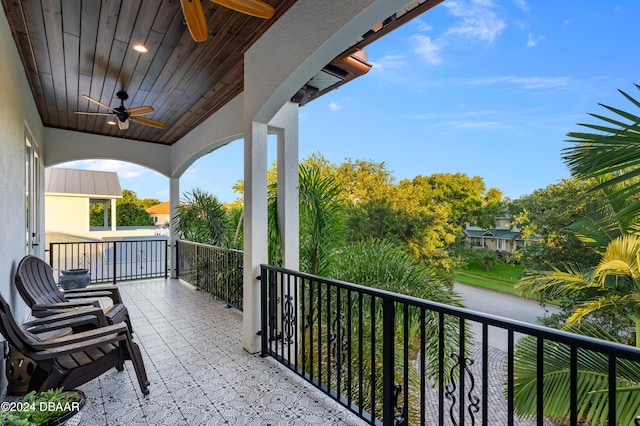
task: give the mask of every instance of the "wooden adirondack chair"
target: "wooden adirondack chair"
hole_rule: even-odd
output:
[[[15,284],[20,294],[32,311],[33,316],[38,317],[46,316],[69,309],[85,306],[92,306],[101,307],[97,298],[106,297],[112,299],[113,305],[107,308],[104,313],[109,324],[116,324],[124,321],[132,334],[133,330],[127,308],[122,302],[118,287],[114,285],[97,285],[82,289],[61,291],[54,279],[52,267],[41,259],[32,255],[27,255],[19,263],[15,277]]]
[[[145,395],[149,393],[149,383],[140,351],[136,343],[132,341],[130,333],[126,325],[122,323],[103,327],[48,340],[43,340],[15,321],[8,304],[0,295],[0,331],[10,345],[25,356],[35,361],[37,366],[29,382],[28,391],[34,390],[38,391],[61,387],[69,389],[79,386],[97,377],[115,366],[120,371],[126,360],[131,360],[142,392]]]

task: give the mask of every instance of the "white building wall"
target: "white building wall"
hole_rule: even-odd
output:
[[[80,235],[87,234],[90,229],[89,206],[89,199],[85,197],[80,197],[53,195],[45,195],[45,222],[47,232],[56,232]]]
[[[18,263],[27,252],[26,241],[25,178],[26,174],[25,151],[25,136],[27,127],[33,136],[34,141],[39,147],[40,159],[44,155],[43,142],[43,127],[29,87],[21,60],[18,53],[3,9],[0,7],[0,77],[2,84],[0,96],[0,204],[2,211],[0,218],[0,294],[9,304],[16,319],[21,322],[27,319],[29,311],[12,283]],[[6,383],[4,352],[6,340],[0,335],[1,348],[0,363],[0,398],[6,391]],[[37,254],[44,256],[44,223],[43,210],[41,207],[38,219],[40,232],[40,246],[35,247]],[[44,170],[40,170],[40,188],[44,188]],[[39,196],[40,204],[44,204],[44,197],[42,192]]]
[[[0,232],[0,293],[10,304],[18,321],[27,318],[26,306],[13,286],[14,275],[18,262],[26,253],[25,187],[25,130],[27,125],[40,149],[40,159],[44,154],[44,146],[43,127],[25,75],[24,69],[12,36],[4,11],[0,7],[0,76],[2,80],[2,89],[0,93],[0,165],[0,205],[2,209]],[[44,217],[41,208],[39,220],[41,233],[41,242],[44,242]],[[44,244],[37,248],[40,256],[44,256]],[[44,171],[42,169],[40,187],[44,189]],[[41,206],[45,200],[42,192],[39,197]],[[2,361],[0,370],[5,367]]]

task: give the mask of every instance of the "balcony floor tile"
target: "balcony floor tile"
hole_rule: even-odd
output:
[[[89,398],[79,421],[79,425],[252,425],[361,425],[365,423],[271,359],[249,354],[242,349],[242,314],[213,299],[206,293],[198,291],[178,280],[147,280],[118,284],[131,316],[136,340],[140,346],[151,385],[149,395],[145,397],[141,393],[131,363],[127,362],[123,373],[112,370],[81,387]]]

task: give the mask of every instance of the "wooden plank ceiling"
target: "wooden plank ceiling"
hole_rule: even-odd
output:
[[[209,39],[202,43],[194,43],[184,22],[179,0],[1,0],[13,33],[39,113],[45,126],[171,145],[243,91],[243,54],[296,0],[267,0],[275,9],[275,17],[265,20],[245,15],[207,1],[202,1],[209,31]],[[76,111],[109,112],[81,96],[86,95],[114,108],[121,105],[115,93],[124,89],[130,97],[123,105],[129,107],[149,105],[156,111],[144,117],[167,123],[167,128],[163,129],[132,123],[126,131],[106,123],[111,116],[77,115]],[[439,0],[414,2],[403,14],[408,18],[423,12],[437,4]],[[394,16],[366,35],[360,43],[390,30],[401,21]],[[358,76],[349,71],[340,73],[336,86]],[[142,43],[149,48],[149,53],[139,53],[131,48],[135,43]],[[355,44],[347,56],[359,46]]]

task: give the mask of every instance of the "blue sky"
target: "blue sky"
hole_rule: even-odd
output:
[[[631,104],[616,91],[620,88],[633,96],[640,95],[632,83],[639,83],[640,57],[638,53],[640,2],[636,0],[612,1],[578,0],[546,1],[518,0],[448,0],[366,48],[373,69],[368,74],[300,108],[299,150],[301,159],[318,152],[337,165],[347,158],[384,162],[398,180],[436,173],[460,173],[483,177],[487,187],[497,187],[512,200],[570,176],[560,157],[567,132],[580,130],[576,123],[593,121],[586,113],[606,113],[597,103],[628,109]],[[215,194],[222,202],[237,199],[230,186],[243,176],[243,141],[237,141],[198,160],[181,178],[181,194],[197,187]],[[136,191],[140,198],[168,199],[168,179],[152,171],[132,164],[100,160],[60,164],[64,167],[88,168],[118,172],[122,187]]]

